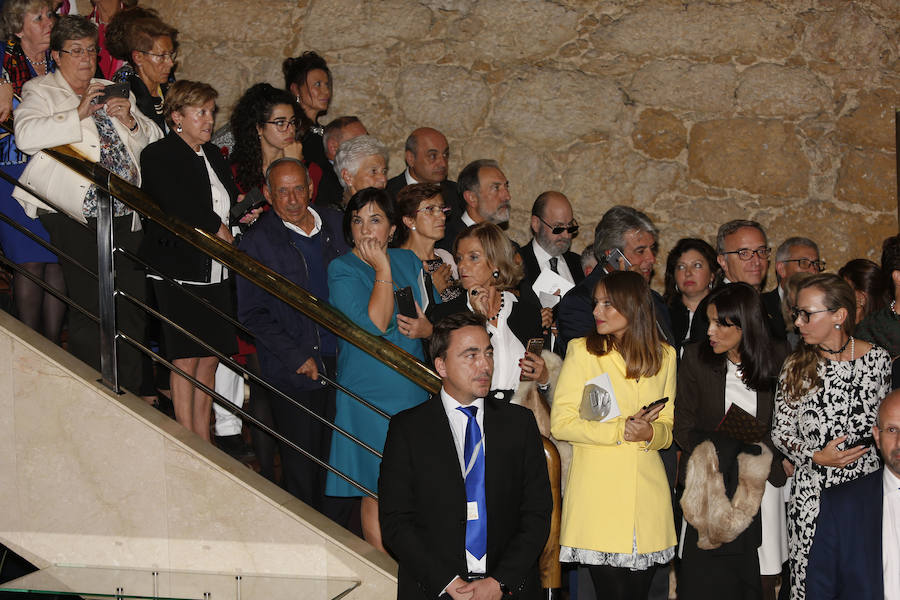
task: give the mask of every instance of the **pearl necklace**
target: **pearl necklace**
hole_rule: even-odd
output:
[[[39,61],[33,61],[26,55],[25,57],[28,63],[29,63],[33,66],[37,67],[38,66],[45,66],[49,63],[46,57],[43,59]]]

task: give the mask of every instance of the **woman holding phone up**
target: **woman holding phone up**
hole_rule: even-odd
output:
[[[552,436],[572,443],[574,451],[563,502],[560,561],[587,565],[599,597],[632,600],[647,598],[651,581],[659,565],[668,563],[674,555],[676,542],[669,486],[659,451],[672,443],[676,364],[675,350],[660,338],[647,282],[638,272],[618,271],[608,274],[594,289],[594,330],[587,337],[571,340],[559,379],[551,413]]]

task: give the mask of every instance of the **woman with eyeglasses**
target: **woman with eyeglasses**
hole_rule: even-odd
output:
[[[134,107],[134,96],[104,98],[104,88],[112,82],[94,78],[98,51],[96,26],[86,17],[66,16],[59,19],[51,32],[50,42],[51,56],[58,66],[55,72],[29,80],[23,87],[22,100],[14,115],[16,144],[24,153],[33,154],[20,180],[56,204],[66,214],[60,213],[18,187],[14,194],[30,216],[39,216],[53,243],[77,261],[97,272],[97,235],[84,225],[95,228],[101,191],[66,166],[38,152],[43,149],[68,143],[89,160],[97,163],[134,185],[141,184],[139,161],[145,146],[162,136],[158,127]],[[69,352],[99,370],[100,364],[100,343],[97,323],[76,309],[69,314]],[[98,281],[73,263],[64,260],[61,264],[69,297],[93,314],[99,314]],[[117,246],[135,252],[142,239],[138,215],[120,201],[113,201],[113,227]],[[135,393],[141,392],[142,356],[130,343],[119,343],[119,382]],[[125,257],[116,260],[116,282],[139,300],[145,298],[143,269]],[[126,299],[118,303],[118,327],[137,340],[145,340],[143,312]]]
[[[261,188],[265,183],[265,173],[269,165],[277,159],[287,157],[303,161],[303,146],[299,139],[303,133],[298,131],[299,122],[291,94],[284,90],[278,89],[267,83],[259,83],[250,87],[239,99],[232,114],[230,123],[235,142],[230,158],[234,168],[236,184],[242,193],[247,193],[254,189]],[[322,172],[317,170],[319,178]]]
[[[665,275],[665,290],[664,299],[669,309],[676,349],[680,355],[682,346],[687,340],[700,338],[703,332],[701,328],[707,325],[705,315],[697,314],[698,307],[713,287],[721,269],[717,262],[715,250],[705,240],[694,238],[681,238],[668,254]]]
[[[444,237],[445,225],[450,208],[445,206],[439,184],[420,183],[407,186],[398,192],[396,204],[398,219],[393,246],[412,250],[422,262],[426,283],[426,288],[431,295],[429,304],[453,300],[461,295],[462,289],[459,284],[456,265],[450,253],[442,249],[435,248],[435,243]],[[434,297],[434,290],[439,297]]]
[[[656,570],[674,557],[676,541],[670,489],[659,451],[671,445],[676,385],[676,352],[660,337],[649,287],[642,274],[630,271],[614,271],[602,279],[593,290],[595,327],[586,337],[570,340],[551,409],[552,436],[571,443],[574,451],[563,498],[560,561],[586,565],[593,581],[596,598],[624,600],[646,599]]]
[[[116,82],[127,82],[136,99],[137,108],[145,115],[153,120],[165,135],[167,130],[163,112],[165,94],[172,80],[172,74],[177,58],[177,39],[178,31],[161,20],[155,10],[135,7],[118,12],[110,22],[106,34],[106,49],[113,57],[124,62],[111,78]]]
[[[776,395],[775,415],[772,435],[773,443],[795,464],[794,482],[789,505],[788,531],[791,562],[791,600],[804,600],[807,561],[815,532],[821,491],[879,469],[880,461],[871,437],[879,403],[890,389],[891,365],[889,356],[884,349],[853,337],[857,302],[852,289],[842,278],[833,274],[817,274],[805,278],[798,284],[796,304],[791,314],[801,337],[801,344],[788,358],[782,370]]]

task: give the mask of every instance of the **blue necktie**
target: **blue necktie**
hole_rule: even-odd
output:
[[[457,408],[468,416],[464,448],[465,484],[467,502],[466,548],[471,555],[480,560],[486,553],[486,503],[484,473],[485,467],[482,434],[476,418],[478,408],[474,406]]]

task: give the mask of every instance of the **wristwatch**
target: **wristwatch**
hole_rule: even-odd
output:
[[[512,597],[512,592],[507,585],[502,582],[498,580],[497,580],[503,597]]]

